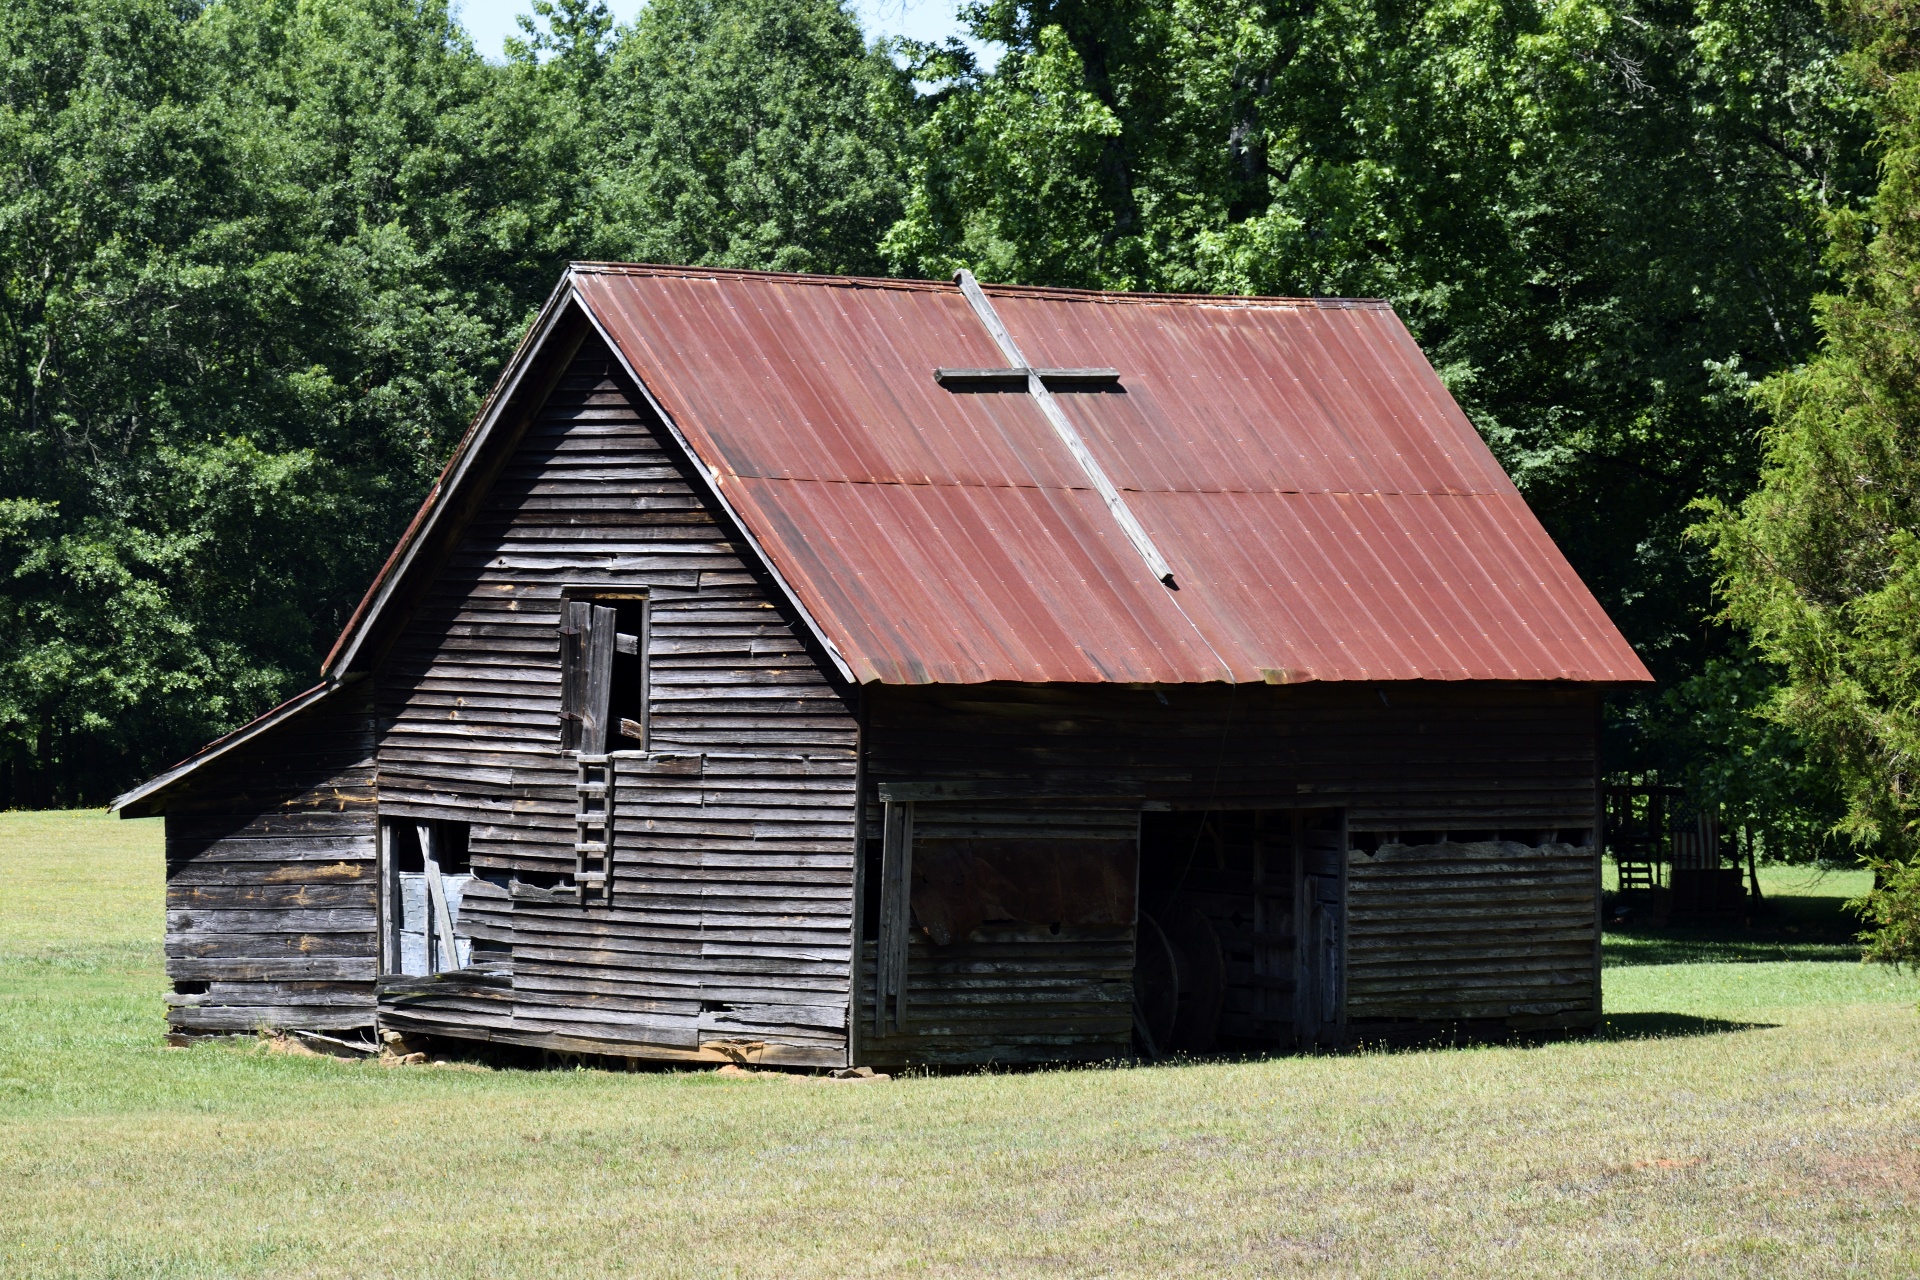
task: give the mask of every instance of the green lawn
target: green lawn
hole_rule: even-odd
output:
[[[88,815],[5,814],[0,826],[0,1272],[8,1276],[509,1276],[1234,1275],[1914,1276],[1920,1261],[1920,980],[1807,953],[1764,928],[1670,946],[1647,934],[1608,938],[1606,1038],[1544,1045],[842,1084],[799,1079],[353,1065],[229,1044],[173,1051],[162,1046],[158,827]],[[1780,880],[1785,926],[1827,919],[1854,885],[1806,884],[1791,904]]]

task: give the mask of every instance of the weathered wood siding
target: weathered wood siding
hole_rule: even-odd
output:
[[[913,821],[915,917],[923,926],[936,920],[929,894],[949,905],[937,918],[958,928],[943,942],[918,929],[908,936],[906,1026],[879,1029],[874,1010],[876,943],[863,945],[861,1060],[874,1065],[1016,1063],[1110,1059],[1130,1053],[1138,807],[1085,801],[973,800],[916,804]],[[937,887],[940,860],[972,863],[973,874]]]
[[[1589,1026],[1597,1022],[1596,933],[1597,864],[1594,850],[1554,842],[1534,847],[1511,840],[1467,843],[1385,844],[1373,852],[1350,851],[1348,873],[1348,1023],[1374,1022],[1493,1021],[1511,1027]]]
[[[980,926],[967,938],[940,948],[918,932],[910,939],[908,958],[908,1022],[905,1029],[873,1034],[874,944],[864,945],[862,1063],[883,1067],[913,1064],[1010,1064],[1109,1060],[1130,1056],[1132,1049],[1132,976],[1135,936],[1132,926],[1063,926],[1057,933],[1044,926],[999,923]]]
[[[703,1056],[701,1046],[724,1040],[766,1043],[762,1060],[833,1063],[846,1060],[852,933],[856,718],[807,652],[793,623],[705,501],[645,404],[625,386],[606,347],[590,337],[526,433],[381,669],[381,813],[470,821],[473,870],[503,889],[469,908],[468,925],[510,948],[510,1002],[495,988],[436,1004],[430,983],[394,991],[395,1023],[558,1048],[668,1057]],[[563,585],[647,591],[651,610],[650,759],[621,761],[613,903],[581,906],[549,889],[574,868],[575,765],[560,749],[560,614]]]
[[[371,703],[365,687],[349,685],[206,768],[189,793],[170,802],[166,818],[166,967],[176,989],[168,996],[170,1026],[182,1033],[245,1032],[259,1026],[328,1030],[371,1029],[374,1019],[377,884]]]
[[[1595,811],[1595,691],[1575,686],[1431,682],[1427,684],[1335,684],[1162,687],[1022,685],[930,686],[873,690],[869,718],[870,778],[875,785],[898,780],[1016,780],[1063,796],[1128,792],[1148,801],[1209,808],[1345,807],[1350,831],[1584,831],[1591,828]]]

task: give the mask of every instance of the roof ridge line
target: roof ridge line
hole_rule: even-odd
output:
[[[1497,490],[1351,489],[1286,487],[1280,488],[1223,487],[1207,488],[1147,488],[1136,485],[1115,485],[1121,493],[1199,495],[1222,494],[1251,495],[1321,495],[1363,497],[1501,498],[1513,496]],[[886,479],[826,476],[773,475],[726,470],[724,474],[734,479],[770,482],[977,489],[1010,489],[1096,491],[1092,485],[1024,483],[983,483],[960,480],[939,480]]]
[[[1089,289],[1068,286],[993,283],[979,286],[1005,296],[1064,298],[1114,304],[1174,303],[1297,310],[1394,310],[1391,300],[1375,297],[1266,295],[1140,290]],[[585,260],[569,261],[568,271],[589,274],[780,281],[829,287],[897,289],[918,292],[942,293],[949,282],[908,277],[770,271],[744,268]]]

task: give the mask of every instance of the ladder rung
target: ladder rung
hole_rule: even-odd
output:
[[[588,795],[604,795],[608,788],[608,784],[603,781],[582,781],[576,783],[576,791],[581,794]]]
[[[593,843],[577,842],[574,847],[577,853],[582,852],[594,853],[604,855],[608,852],[609,847],[605,842]]]
[[[576,814],[576,824],[580,826],[606,826],[606,814]]]
[[[581,883],[603,883],[607,877],[604,871],[578,871],[576,875],[576,880]]]
[[[610,758],[606,755],[589,755],[583,754],[577,757],[577,764],[584,766],[605,766]]]

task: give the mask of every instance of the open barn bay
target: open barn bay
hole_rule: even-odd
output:
[[[1920,980],[1834,958],[1832,902],[1852,884],[1788,871],[1766,881],[1783,899],[1779,936],[1609,937],[1608,1038],[1599,1041],[1137,1068],[957,1075],[854,1085],[798,1078],[489,1068],[471,1064],[395,1068],[276,1053],[249,1041],[174,1050],[163,1046],[159,825],[84,814],[5,814],[0,826],[0,1272],[10,1276],[1213,1275],[1913,1275],[1920,1260]]]

